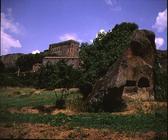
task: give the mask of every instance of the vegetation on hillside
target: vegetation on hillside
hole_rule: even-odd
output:
[[[130,37],[134,30],[138,29],[138,25],[137,25],[134,23],[126,23],[124,22],[122,23],[118,25],[118,24],[111,30],[109,30],[106,34],[105,32],[101,33],[98,34],[97,38],[94,39],[92,44],[82,43],[81,46],[80,54],[80,58],[82,62],[82,65],[81,65],[83,73],[82,77],[85,81],[90,82],[93,84],[94,84],[96,80],[103,76],[107,71],[110,65],[111,67],[114,63],[123,52],[125,49],[129,47]]]
[[[167,89],[168,89],[167,85],[168,81],[168,77],[167,70],[165,71],[166,70],[161,70],[163,69],[160,64],[159,62],[159,58],[157,56],[156,60],[155,69],[155,98],[156,100],[167,101],[168,97],[168,94]]]
[[[64,61],[60,61],[54,65],[47,64],[46,66],[42,67],[39,73],[39,87],[44,88],[48,88],[52,89],[57,88],[68,88],[77,87],[78,82],[78,78],[79,80],[81,74],[79,70],[72,67],[72,65],[67,65]]]
[[[32,66],[37,63],[42,63],[42,58],[43,60],[44,54],[42,53],[38,53],[40,54],[29,54],[23,55],[18,58],[16,62],[16,64],[20,69],[22,71],[28,71],[32,70]]]
[[[115,62],[121,55],[125,49],[129,47],[130,38],[134,30],[138,29],[138,25],[134,23],[128,23],[124,22],[117,25],[112,29],[107,32],[98,33],[98,36],[94,39],[92,44],[84,43],[81,44],[80,53],[81,66],[78,70],[73,68],[72,66],[69,66],[63,62],[59,62],[54,65],[47,65],[42,67],[41,70],[35,73],[29,72],[32,70],[32,66],[36,63],[41,63],[43,58],[45,55],[44,53],[36,54],[31,54],[23,55],[19,57],[16,63],[17,67],[20,68],[21,72],[19,78],[17,75],[17,71],[13,72],[5,69],[4,64],[0,60],[0,86],[29,86],[39,88],[49,88],[51,89],[56,88],[60,88],[79,87],[85,98],[87,97],[89,91],[91,91],[94,84],[96,80],[105,75],[109,67],[112,66]],[[155,97],[158,99],[167,99],[167,73],[162,71],[162,69],[157,62],[155,69],[156,73],[156,93]]]

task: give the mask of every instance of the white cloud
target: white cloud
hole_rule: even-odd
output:
[[[96,32],[96,38],[97,38],[99,33],[101,33],[102,35],[102,33],[106,34],[107,33],[104,29],[100,29],[98,32],[97,34]]]
[[[39,50],[35,50],[31,52],[33,53],[31,54],[36,54],[41,52]]]
[[[9,34],[5,33],[2,29],[1,31],[1,40],[2,54],[6,54],[9,53],[10,48],[13,48],[11,47],[16,48],[21,48],[22,47],[20,41],[14,38]]]
[[[12,18],[10,18],[12,17],[8,15],[10,14],[1,13],[1,30],[9,30],[11,32],[15,33],[19,33],[19,29],[17,24],[13,22]]]
[[[101,30],[98,32],[102,33],[106,33],[107,32],[103,29],[99,29]]]
[[[10,8],[7,9],[7,14],[3,13],[1,13],[1,50],[3,55],[9,53],[11,48],[21,48],[22,46],[19,40],[14,37],[11,33],[18,34],[20,32],[19,28],[19,24],[14,22],[13,18],[12,17],[12,9]]]
[[[93,40],[90,40],[91,43],[93,43]]]
[[[113,11],[121,11],[122,10],[121,6],[118,5],[118,0],[104,0],[107,5],[110,6]]]
[[[151,27],[155,28],[158,32],[163,32],[167,27],[167,9],[166,9],[163,11],[158,13],[158,16],[156,18],[155,24]]]
[[[156,45],[157,49],[158,49],[162,48],[160,47],[163,46],[164,42],[164,39],[161,37],[156,37],[155,40]]]
[[[80,40],[77,34],[73,33],[67,33],[63,35],[58,38],[62,41],[71,40],[75,40],[81,42],[82,42],[81,38]]]

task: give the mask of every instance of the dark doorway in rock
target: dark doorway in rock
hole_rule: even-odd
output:
[[[127,80],[126,83],[125,87],[126,86],[136,86],[136,81],[132,80]]]
[[[143,56],[147,53],[143,51],[145,50],[142,48],[144,48],[140,43],[136,41],[132,41],[130,45],[131,45],[131,49],[134,55],[142,57],[145,57]]]
[[[120,111],[125,107],[125,105],[122,99],[122,95],[124,87],[125,86],[123,86],[118,88],[116,87],[112,88],[108,90],[108,94],[105,94],[103,100],[103,109],[105,112],[109,112]]]
[[[150,87],[150,83],[148,79],[149,78],[141,77],[138,82],[138,87],[142,88],[145,87]]]

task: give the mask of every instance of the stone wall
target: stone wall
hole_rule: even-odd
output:
[[[79,66],[79,56],[78,58],[79,54],[79,44],[80,46],[79,42],[77,42],[73,40],[69,40],[67,41],[62,42],[58,43],[52,44],[49,45],[48,56],[46,56],[43,60],[43,65],[46,65],[47,63],[54,64],[61,60],[63,60],[69,65],[73,65],[74,68],[78,68]]]
[[[79,53],[79,43],[75,41],[71,40],[67,41],[59,43],[54,44],[50,44],[49,48],[49,52],[52,54],[55,54],[55,56],[64,57],[78,57]]]

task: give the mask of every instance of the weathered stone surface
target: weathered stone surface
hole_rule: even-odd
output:
[[[4,55],[0,57],[2,61],[6,68],[16,67],[16,62],[18,58],[22,55],[23,55],[25,54],[17,53],[15,54],[10,54]]]
[[[49,50],[47,52],[47,57],[44,57],[43,61],[43,65],[47,65],[45,64],[50,63],[52,64],[56,63],[61,60],[63,60],[67,63],[65,64],[71,65],[75,68],[78,68],[79,66],[79,44],[80,46],[79,42],[72,40],[67,40],[69,41],[59,42],[61,43],[50,44],[49,46]]]
[[[123,91],[125,86],[133,86],[141,88],[148,87],[152,91],[153,91],[154,85],[154,72],[153,68],[155,60],[155,52],[156,52],[154,40],[155,40],[155,36],[152,32],[145,30],[136,30],[133,34],[131,40],[130,47],[124,51],[123,55],[119,58],[113,66],[109,68],[109,69],[105,76],[98,80],[94,86],[93,89],[92,93],[89,95],[88,100],[89,104],[93,105],[94,106],[102,104],[101,106],[104,111],[113,111],[114,107],[122,101],[122,97]],[[152,93],[151,91],[150,94]]]
[[[67,40],[67,41],[51,44],[49,46],[49,52],[50,54],[54,54],[55,56],[62,57],[78,57],[79,53],[79,44],[80,46],[79,42],[72,40]]]

